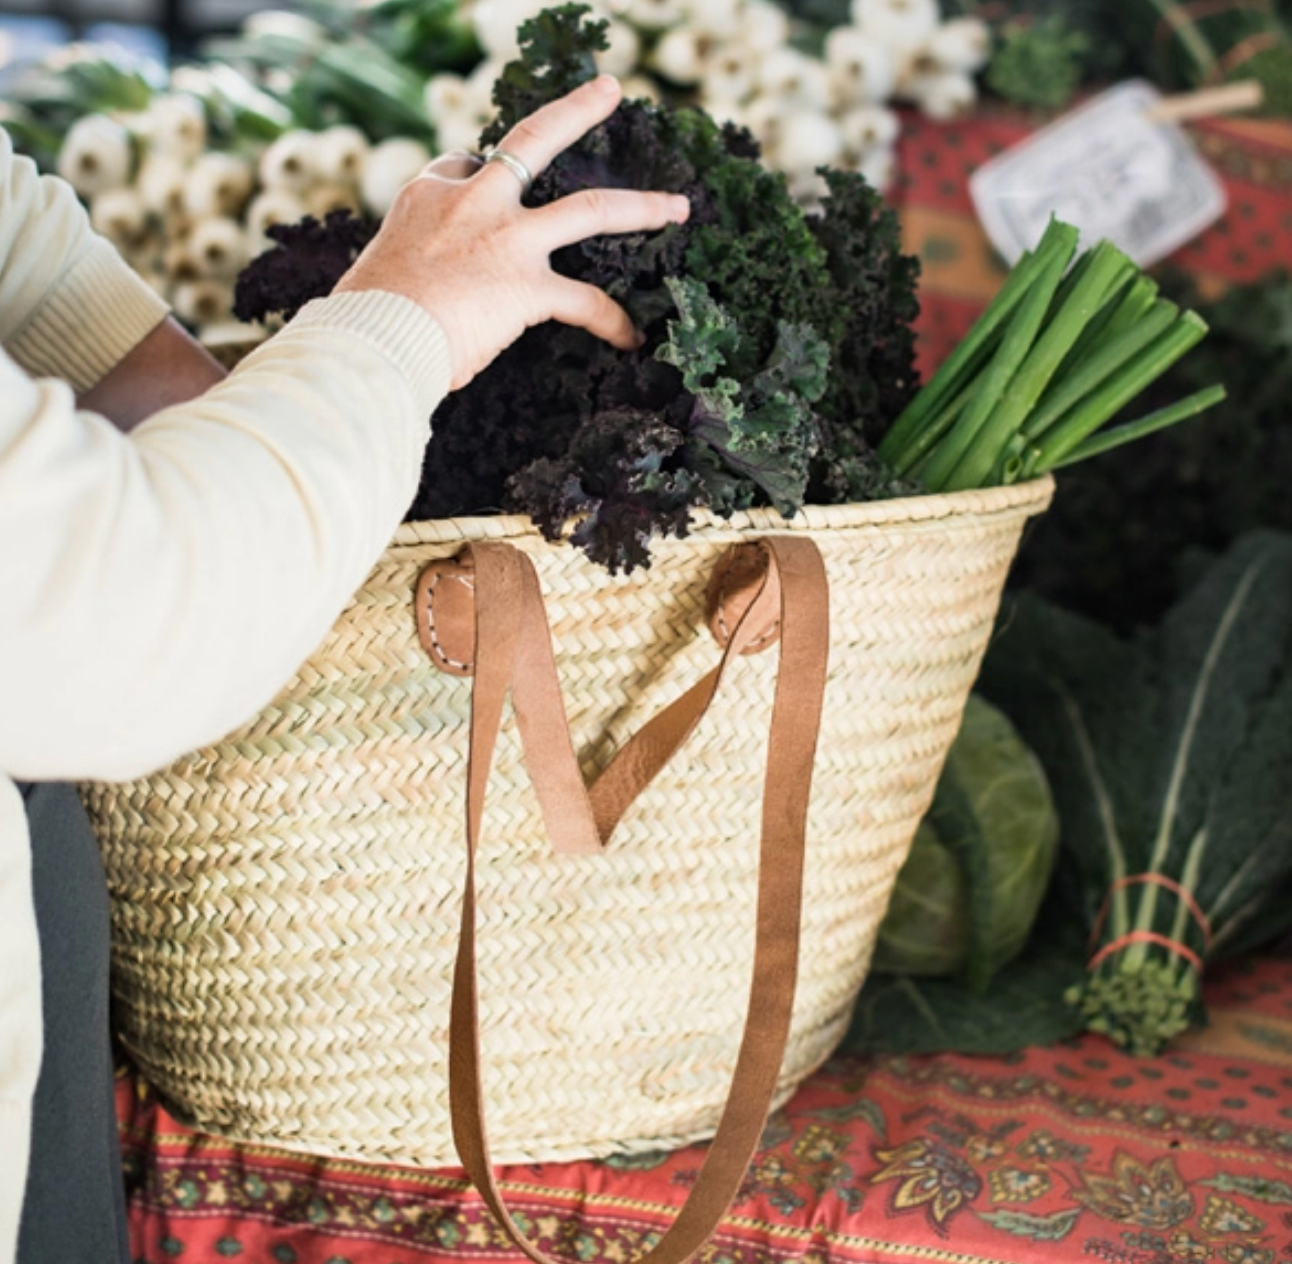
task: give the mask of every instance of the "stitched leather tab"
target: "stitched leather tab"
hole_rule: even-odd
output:
[[[424,568],[419,577],[416,596],[416,615],[419,640],[432,662],[443,671],[456,676],[469,677],[474,673],[475,599],[474,568],[469,558],[458,557],[434,560]]]
[[[725,650],[735,628],[766,586],[768,590],[764,607],[771,611],[779,610],[779,576],[774,570],[769,576],[768,557],[765,547],[756,541],[732,547],[716,565],[707,592],[707,623],[717,643]],[[743,654],[755,654],[775,644],[780,636],[780,618],[770,618],[766,624],[755,631]]]

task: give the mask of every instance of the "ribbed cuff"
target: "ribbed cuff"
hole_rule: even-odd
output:
[[[32,376],[56,377],[67,381],[78,395],[90,389],[169,314],[168,305],[124,262],[108,243],[95,240],[6,348]]]
[[[450,350],[441,327],[421,306],[407,298],[384,290],[348,291],[309,302],[276,337],[283,338],[295,331],[316,328],[352,333],[382,350],[404,369],[420,413],[428,417],[448,392],[451,376]]]

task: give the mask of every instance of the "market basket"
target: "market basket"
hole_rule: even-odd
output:
[[[698,520],[687,538],[656,540],[650,568],[615,578],[565,543],[547,543],[527,518],[498,516],[405,524],[321,646],[271,704],[242,729],[145,779],[82,787],[104,850],[113,906],[113,978],[119,1036],[131,1057],[184,1121],[228,1137],[317,1153],[427,1166],[458,1164],[448,1065],[450,1020],[474,1023],[473,970],[453,984],[467,863],[463,806],[470,763],[479,793],[489,776],[475,873],[481,1066],[464,1052],[458,1078],[480,1082],[495,1162],[562,1160],[670,1147],[714,1135],[741,1051],[756,938],[760,832],[794,794],[766,780],[778,723],[814,730],[802,784],[806,822],[800,948],[782,999],[789,1025],[782,1057],[773,1032],[768,1094],[778,1103],[829,1055],[845,1030],[893,884],[959,723],[1025,522],[1050,502],[1048,477],[1026,485],[803,510],[790,522],[769,510]],[[648,783],[622,798],[609,845],[598,855],[554,855],[544,814],[554,818],[524,764],[560,758],[561,741],[528,740],[517,718],[531,706],[513,684],[494,753],[470,748],[473,690],[485,690],[484,649],[471,677],[441,670],[473,652],[442,643],[429,598],[446,575],[479,610],[481,639],[523,620],[487,612],[475,585],[484,561],[542,592],[572,749],[588,780],[637,732],[673,729],[674,757],[647,738]],[[704,691],[722,651],[709,627],[740,620],[723,592],[753,547],[761,627],[743,632],[708,702],[681,731],[669,706]],[[777,670],[795,636],[822,640],[819,730]],[[829,615],[795,612],[799,560],[820,557]],[[798,906],[793,887],[760,898]]]

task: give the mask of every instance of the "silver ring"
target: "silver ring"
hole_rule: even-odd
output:
[[[485,159],[486,164],[497,162],[507,168],[520,182],[522,195],[528,193],[533,183],[533,176],[523,161],[510,152],[498,147],[492,147],[486,152]]]

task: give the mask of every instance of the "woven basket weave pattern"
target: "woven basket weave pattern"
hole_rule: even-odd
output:
[[[325,642],[274,702],[243,729],[144,780],[83,790],[103,843],[114,905],[114,981],[123,1039],[146,1075],[190,1122],[238,1138],[318,1152],[429,1166],[455,1164],[447,1115],[447,1014],[464,864],[463,795],[470,682],[435,671],[417,641],[410,602],[421,568],[476,538],[505,538],[531,554],[539,570],[576,750],[591,773],[645,720],[715,665],[719,651],[704,625],[704,590],[719,555],[754,533],[808,531],[821,549],[831,587],[831,661],[810,812],[801,968],[780,1099],[828,1055],[842,1034],[899,867],[929,800],[980,660],[1024,521],[1049,502],[1049,480],[1024,487],[805,511],[789,525],[769,511],[701,525],[689,539],[656,542],[650,571],[613,579],[566,545],[549,545],[517,517],[406,524]],[[627,813],[604,857],[553,857],[508,715],[490,783],[479,877],[481,1010],[490,1134],[497,1161],[556,1160],[662,1147],[712,1135],[731,1074],[748,996],[764,752],[777,655],[773,651],[737,660],[691,740]]]

